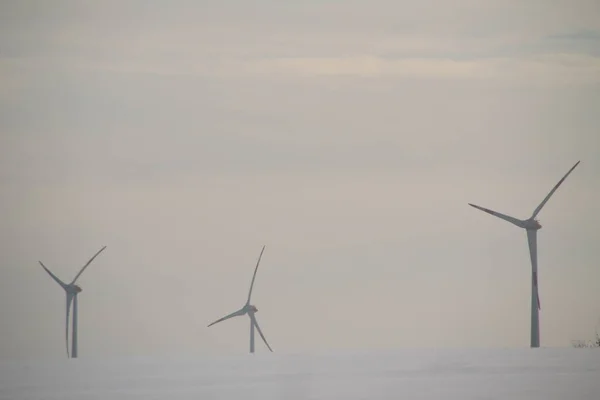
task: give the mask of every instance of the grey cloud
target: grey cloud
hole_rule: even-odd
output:
[[[585,40],[596,41],[600,40],[600,31],[592,30],[582,30],[580,31],[571,33],[557,34],[549,36],[550,39],[563,40]]]
[[[540,47],[549,52],[573,53],[588,54],[596,56],[600,55],[600,30],[583,30],[578,32],[574,32],[569,34],[557,34],[548,36],[540,41]]]

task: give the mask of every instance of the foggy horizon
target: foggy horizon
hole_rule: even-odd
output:
[[[600,322],[599,260],[600,137],[597,126],[600,102],[600,4],[591,0],[522,3],[515,0],[485,2],[329,1],[279,2],[142,2],[138,0],[84,4],[59,0],[55,2],[6,2],[0,5],[0,183],[2,190],[0,238],[0,359],[64,358],[65,293],[40,267],[39,260],[64,281],[70,281],[97,250],[107,246],[79,278],[79,358],[181,354],[243,354],[248,352],[248,317],[238,317],[207,328],[211,322],[243,306],[261,247],[266,245],[252,295],[260,326],[274,352],[311,352],[438,347],[529,347],[531,269],[525,231],[468,206],[472,203],[525,220],[572,165],[582,160],[539,213],[538,254],[541,347],[570,347],[572,340],[592,339]],[[269,352],[257,335],[256,353]]]

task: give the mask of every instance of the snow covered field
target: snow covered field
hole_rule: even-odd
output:
[[[401,350],[390,352],[344,353],[317,355],[280,353],[179,359],[174,358],[152,359],[120,359],[108,360],[86,359],[33,362],[0,362],[0,400],[137,399],[261,399],[511,399],[570,399],[600,400],[600,349],[541,349]]]

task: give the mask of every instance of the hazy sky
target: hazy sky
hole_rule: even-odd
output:
[[[315,1],[12,1],[0,4],[0,187],[0,357],[64,357],[64,292],[40,269],[38,259],[68,282],[101,245],[108,246],[77,282],[84,288],[79,298],[80,356],[231,353],[248,352],[248,317],[238,318],[206,329],[208,323],[243,306],[260,247],[267,244],[253,295],[258,320],[274,351],[285,352],[413,347],[529,346],[530,268],[525,231],[467,206],[471,202],[525,219],[576,160],[583,161],[540,213],[539,258],[542,346],[570,346],[570,340],[591,338],[600,314],[600,200],[600,4],[597,0]]]

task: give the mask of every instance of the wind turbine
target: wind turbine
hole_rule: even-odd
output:
[[[68,357],[77,358],[78,353],[77,350],[78,349],[77,342],[78,337],[77,332],[77,319],[78,315],[77,310],[77,295],[83,290],[79,286],[75,284],[76,281],[79,277],[90,264],[107,246],[104,246],[83,266],[79,272],[71,282],[67,284],[62,281],[55,275],[40,261],[39,262],[46,272],[65,290],[66,296],[66,329],[65,333],[66,341],[66,349]],[[69,354],[69,318],[71,303],[73,306],[72,329],[72,345],[71,354]]]
[[[255,314],[258,310],[255,306],[250,304],[253,287],[257,271],[265,246],[263,246],[256,265],[250,287],[247,300],[245,304],[241,309],[223,317],[209,324],[208,327],[231,318],[248,314],[250,321],[250,354],[254,353],[255,346],[254,343],[254,331],[255,327],[269,350],[273,352],[262,332],[256,319]]]
[[[473,204],[469,203],[469,205],[480,210],[500,218],[526,230],[529,248],[532,272],[531,318],[531,330],[530,347],[535,348],[540,347],[539,312],[541,306],[539,298],[537,272],[537,231],[542,227],[536,217],[553,194],[580,162],[579,160],[560,180],[533,212],[531,216],[527,220],[522,220]]]

